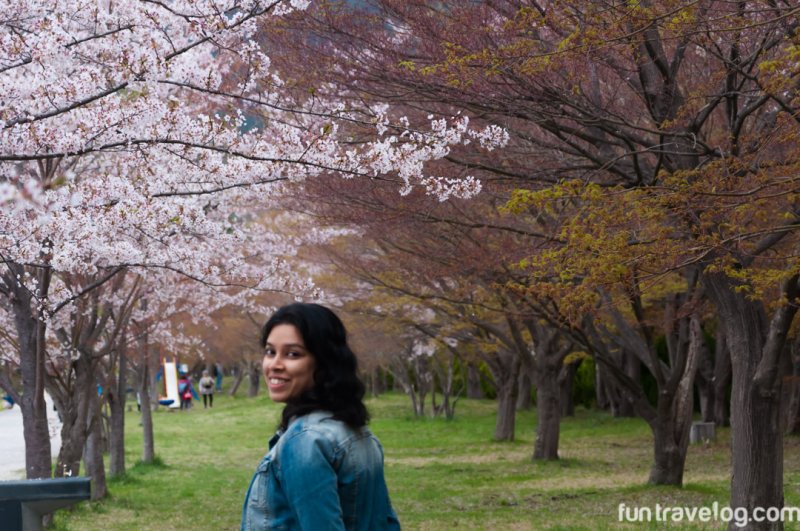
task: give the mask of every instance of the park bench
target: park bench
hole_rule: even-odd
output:
[[[37,531],[42,530],[42,516],[90,498],[90,478],[86,477],[69,478],[37,479],[9,481],[0,481],[0,527],[5,531]]]

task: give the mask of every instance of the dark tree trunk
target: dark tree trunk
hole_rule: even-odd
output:
[[[641,381],[641,362],[636,355],[626,350],[621,351],[622,361],[622,365],[627,376],[634,381]],[[623,394],[615,393],[615,397],[616,407],[614,413],[614,417],[627,418],[632,418],[637,417],[633,403]]]
[[[561,392],[558,379],[561,367],[553,363],[541,363],[538,367],[536,382],[537,402],[537,433],[533,456],[533,460],[558,460],[558,451],[560,431],[560,405],[559,401]]]
[[[424,396],[420,399],[418,396],[418,392],[416,386],[413,384],[409,384],[407,388],[404,387],[406,394],[410,397],[412,404],[412,410],[415,417],[420,417],[424,415]]]
[[[478,368],[472,363],[467,364],[467,397],[473,399],[481,399],[485,397],[481,385],[481,376]]]
[[[786,379],[789,390],[789,399],[786,426],[786,433],[795,434],[800,432],[800,336],[792,343],[791,356],[791,377]]]
[[[596,366],[596,396],[598,408],[609,411],[614,418],[625,417],[636,417],[636,412],[629,398],[615,384],[610,374],[611,367],[598,364]],[[614,360],[614,371],[622,371],[627,377],[633,378],[629,375],[637,373],[641,374],[641,363],[636,364],[624,361],[633,356],[616,353],[616,355],[607,355]],[[641,382],[640,376],[632,381]]]
[[[424,415],[425,403],[428,392],[428,371],[427,357],[423,356],[418,356],[412,359],[407,358],[410,350],[392,359],[392,373],[394,377],[394,383],[395,387],[408,395],[411,401],[412,410],[415,417],[420,417]]]
[[[753,384],[756,364],[747,359],[746,347],[732,346],[733,374],[731,409],[731,444],[732,460],[731,507],[746,507],[751,510],[756,507],[783,507],[783,432],[780,421],[780,392],[772,396],[762,394]],[[759,527],[754,525],[750,529],[768,529],[768,526]]]
[[[595,389],[596,405],[599,410],[609,410],[611,407],[611,402],[609,396],[609,385],[604,376],[604,372],[609,369],[604,368],[599,363],[595,363]]]
[[[716,337],[714,368],[714,393],[715,397],[714,406],[714,421],[717,426],[728,426],[730,423],[730,400],[728,396],[728,392],[731,382],[731,360],[726,338],[724,324],[720,323],[717,328]]]
[[[797,309],[795,305],[787,304],[777,308],[769,323],[763,305],[747,298],[746,294],[740,293],[729,279],[718,273],[706,275],[706,282],[709,287],[721,321],[724,325],[732,366],[731,417],[731,451],[732,471],[730,507],[735,508],[743,507],[752,515],[755,508],[782,508],[784,504],[783,487],[783,431],[781,427],[781,391],[782,381],[780,358],[785,347],[786,337]],[[797,276],[783,284],[784,296],[791,302],[797,297]],[[773,524],[750,522],[746,529],[774,529],[779,527]]]
[[[235,396],[245,376],[247,364],[239,364],[238,369],[236,373],[234,382],[229,391],[229,396]]]
[[[39,364],[37,360],[25,360],[27,356],[23,355],[22,366],[23,394],[20,406],[23,419],[23,433],[25,441],[26,478],[30,479],[47,478],[51,477],[51,447],[46,405],[43,392],[43,385],[40,391],[39,386],[30,381],[32,371],[43,375],[44,371],[43,364]],[[23,366],[32,365],[40,366],[39,369]]]
[[[8,272],[4,279],[6,285],[12,292],[10,300],[19,342],[21,376],[23,393],[19,404],[23,418],[23,432],[25,443],[26,475],[27,479],[48,478],[52,475],[51,447],[45,399],[45,342],[46,320],[37,318],[33,307],[32,294],[25,288],[17,284],[15,276],[24,274],[24,268],[7,262]],[[43,271],[40,276],[39,289],[46,294],[49,281],[49,273]]]
[[[528,371],[523,368],[520,372],[518,380],[518,391],[516,403],[516,407],[518,411],[526,411],[531,409],[533,404],[532,395],[532,378]]]
[[[418,416],[424,416],[425,405],[427,395],[433,391],[433,376],[430,369],[429,357],[425,356],[417,356],[412,366],[414,371],[412,388],[418,397],[417,404],[419,408],[418,412]]]
[[[385,384],[382,370],[378,365],[371,370],[370,373],[371,392],[372,396],[377,397],[385,392]]]
[[[456,356],[454,352],[448,358],[446,367],[442,367],[439,363],[435,365],[437,376],[439,381],[442,398],[441,404],[436,404],[435,392],[432,392],[432,406],[436,416],[443,414],[447,420],[452,420],[455,415],[455,408],[463,389],[456,390],[455,385],[455,366]]]
[[[92,413],[88,422],[86,444],[84,450],[84,460],[87,475],[91,477],[92,488],[91,499],[96,500],[104,498],[107,494],[107,486],[104,462],[103,462],[102,419],[100,409],[100,400],[95,391],[91,406]]]
[[[686,455],[686,448],[682,449],[674,439],[674,427],[671,422],[662,418],[657,420],[656,425],[653,429],[654,439],[654,461],[650,472],[649,483],[657,485],[672,485],[681,486],[683,477]]]
[[[109,396],[110,415],[109,432],[109,472],[111,477],[123,476],[125,472],[125,449],[124,440],[125,410],[127,383],[127,357],[125,348],[121,347],[119,352],[118,367],[118,376],[115,389]]]
[[[143,443],[142,462],[146,464],[152,463],[155,457],[153,424],[152,417],[150,376],[149,359],[149,346],[145,343],[145,348],[141,379],[139,389],[140,396],[139,397],[141,413],[141,421],[143,432]]]
[[[96,389],[92,387],[93,375],[92,364],[88,353],[82,352],[72,365],[74,380],[71,387],[66,389],[52,389],[51,393],[60,416],[62,424],[61,431],[61,445],[54,473],[56,477],[78,476],[80,472],[80,464],[83,454],[87,435],[86,430],[90,413],[91,401],[90,393],[96,393]]]
[[[650,484],[682,486],[682,481],[689,441],[689,433],[692,419],[694,383],[701,353],[704,347],[704,338],[698,315],[693,314],[688,321],[688,346],[675,346],[673,373],[665,384],[659,390],[656,408],[656,416],[651,425],[654,437],[654,460],[649,479]]]
[[[495,382],[497,389],[497,413],[494,439],[498,441],[513,441],[515,434],[516,406],[518,389],[518,376],[520,369],[520,360],[513,354],[507,354],[512,357],[509,361],[508,367],[501,371],[493,371],[495,374]]]
[[[795,393],[795,387],[793,378],[794,370],[794,364],[791,349],[787,346],[785,349],[785,355],[781,356],[780,365],[780,372],[783,380],[781,388],[781,405],[780,409],[781,417],[781,430],[785,433],[789,433],[788,428],[790,421],[790,415],[792,415],[793,402]]]
[[[714,364],[709,349],[704,346],[701,350],[696,381],[696,385],[698,392],[701,416],[702,422],[714,422],[716,397],[714,381]]]
[[[575,412],[574,383],[577,372],[582,360],[578,359],[577,361],[563,365],[559,373],[560,400],[561,416],[574,416]]]
[[[250,363],[248,369],[248,397],[255,397],[258,395],[262,376],[261,364],[257,363]]]

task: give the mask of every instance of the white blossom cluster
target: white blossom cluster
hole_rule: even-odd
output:
[[[206,311],[223,303],[248,304],[245,294],[224,291],[224,285],[300,293],[314,290],[309,280],[289,267],[297,242],[246,219],[262,209],[279,208],[283,185],[327,173],[360,178],[384,176],[399,180],[401,194],[419,185],[438,198],[471,197],[480,191],[480,182],[470,177],[455,180],[425,175],[425,163],[446,156],[454,146],[476,141],[486,150],[504,145],[508,136],[499,128],[471,129],[465,116],[447,120],[431,116],[425,129],[414,129],[406,118],[390,119],[388,106],[374,106],[372,123],[363,123],[363,114],[349,114],[341,102],[316,100],[313,105],[295,99],[271,69],[271,62],[258,37],[274,17],[307,7],[307,0],[173,0],[166,2],[4,0],[0,16],[0,254],[4,263],[43,268],[57,272],[47,292],[34,283],[35,276],[15,280],[33,295],[31,313],[46,319],[72,319],[82,311],[75,300],[61,318],[51,312],[77,297],[86,286],[119,266],[143,276],[163,293],[149,306],[166,315],[180,311],[182,301],[200,297],[184,280],[200,281],[214,295],[204,296]],[[353,143],[347,131],[357,120],[372,128],[372,137]],[[313,234],[316,241],[331,235]]]
[[[419,337],[414,339],[411,349],[410,358],[429,357],[433,356],[435,354],[437,345],[433,339],[427,338]]]

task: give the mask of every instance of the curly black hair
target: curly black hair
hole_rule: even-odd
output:
[[[342,322],[334,312],[321,305],[309,303],[294,303],[279,308],[267,321],[263,327],[260,344],[265,349],[269,334],[276,325],[289,324],[295,326],[303,339],[304,345],[315,359],[314,386],[288,402],[282,413],[280,427],[285,430],[292,418],[316,411],[330,411],[334,418],[343,422],[352,428],[357,429],[366,425],[370,417],[363,401],[365,386],[358,376],[357,358],[347,343],[347,332]]]

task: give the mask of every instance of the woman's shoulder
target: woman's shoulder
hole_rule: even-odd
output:
[[[320,433],[332,431],[336,431],[347,428],[345,424],[333,418],[333,413],[326,411],[316,411],[293,418],[290,422],[285,433],[289,436],[295,436],[304,433]]]
[[[340,443],[346,440],[369,434],[369,430],[365,427],[354,429],[349,426],[344,422],[334,418],[332,412],[322,411],[315,411],[292,420],[287,429],[284,438],[290,439],[299,437],[305,439],[315,439],[322,438],[334,443]]]
[[[316,462],[316,458],[322,458],[338,469],[345,461],[355,465],[364,462],[367,456],[382,456],[382,447],[366,426],[355,430],[343,422],[334,418],[330,412],[315,412],[295,418],[280,438],[275,449],[275,457],[277,462],[282,464],[281,468],[302,462],[309,464]]]

